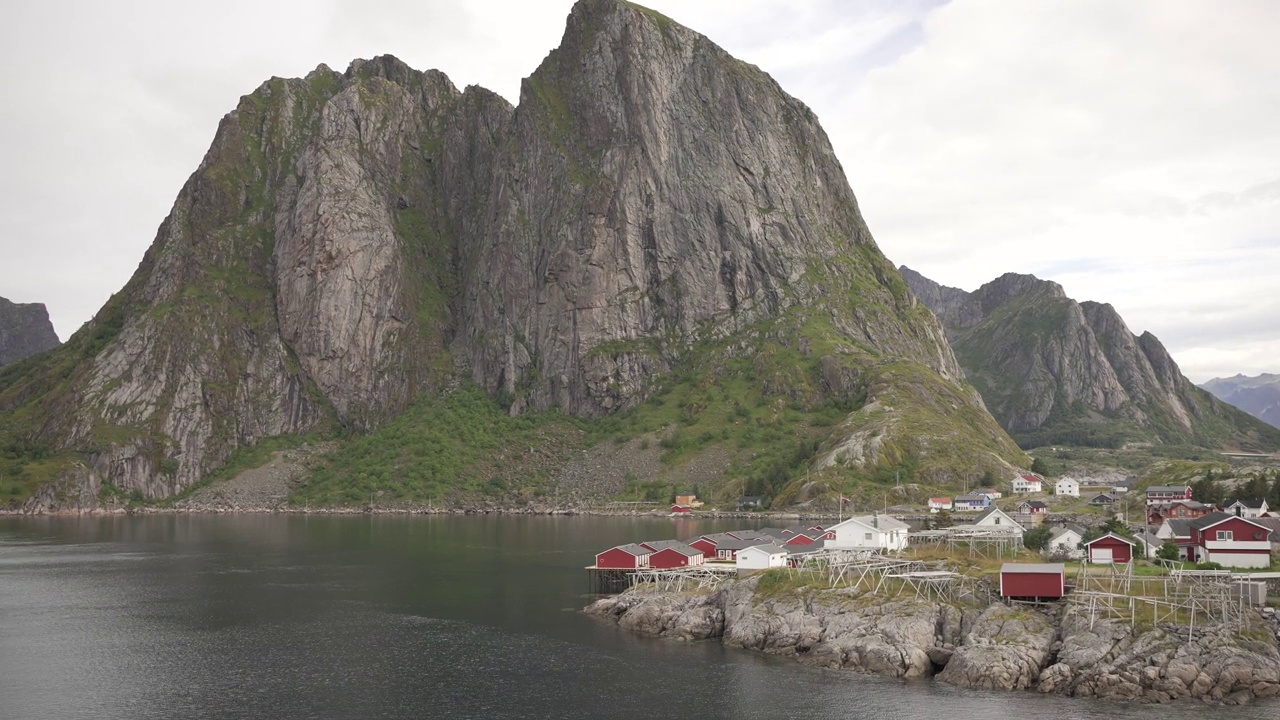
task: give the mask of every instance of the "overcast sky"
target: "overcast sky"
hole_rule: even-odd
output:
[[[817,113],[834,144],[877,242],[889,258],[946,285],[971,290],[1005,272],[1021,272],[1060,282],[1075,299],[1112,303],[1136,334],[1148,330],[1159,336],[1190,379],[1280,371],[1280,46],[1280,2],[1124,1],[1050,1],[654,0],[648,4],[706,35],[738,57],[761,67]],[[341,71],[352,58],[391,53],[417,69],[440,68],[459,86],[481,84],[516,102],[520,82],[558,42],[571,1],[222,0],[218,2],[14,0],[0,7],[0,297],[47,304],[59,335],[65,340],[131,276],[185,179],[198,165],[222,116],[269,76],[302,76],[321,62]]]

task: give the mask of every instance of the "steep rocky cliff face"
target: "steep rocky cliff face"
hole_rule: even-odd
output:
[[[1280,427],[1280,375],[1264,373],[1254,377],[1247,377],[1241,374],[1228,378],[1215,378],[1200,386],[1222,400],[1273,426]]]
[[[1111,305],[1092,302],[1079,303],[1066,296],[1060,285],[1028,275],[1006,274],[970,293],[940,285],[904,267],[904,279],[942,320],[964,370],[1000,423],[1026,447],[1057,443],[1115,446],[1128,441],[1151,441],[1231,447],[1280,448],[1280,434],[1212,397],[1189,382],[1157,338],[1148,332],[1136,337]]]
[[[43,304],[33,303],[14,303],[0,296],[0,367],[57,347],[60,342],[49,319],[47,311]]]
[[[752,379],[801,412],[839,400],[848,417],[821,437],[827,467],[859,467],[929,457],[928,472],[947,472],[946,446],[964,448],[968,465],[1006,466],[1024,459],[967,384],[938,324],[875,246],[828,141],[812,113],[758,69],[733,59],[709,40],[655,13],[617,0],[583,0],[572,10],[563,42],[524,83],[518,108],[479,87],[460,92],[438,71],[418,72],[389,57],[355,62],[342,74],[322,66],[303,79],[270,79],[225,117],[207,156],[183,189],[131,282],[43,368],[0,378],[0,411],[8,413],[11,443],[64,463],[44,470],[76,481],[59,492],[91,499],[103,483],[151,498],[167,497],[198,481],[240,448],[272,435],[374,429],[418,399],[434,397],[459,372],[508,404],[512,413],[554,409],[580,417],[600,417],[636,407],[697,358],[704,392],[713,393],[718,372],[755,361]]]

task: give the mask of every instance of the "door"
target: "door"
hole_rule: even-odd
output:
[[[1113,549],[1109,548],[1094,548],[1091,552],[1091,561],[1095,563],[1113,563]]]

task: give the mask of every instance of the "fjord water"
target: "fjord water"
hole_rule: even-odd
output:
[[[909,682],[803,667],[789,660],[723,648],[718,642],[687,643],[635,637],[579,611],[589,600],[584,570],[598,549],[633,540],[681,537],[742,525],[725,521],[582,517],[214,516],[163,515],[72,518],[0,518],[0,718],[19,720],[94,718],[900,718],[1137,718],[1277,718],[1277,704],[1237,708],[1123,706],[1021,693],[973,693],[926,681]]]

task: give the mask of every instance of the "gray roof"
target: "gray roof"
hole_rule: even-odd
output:
[[[717,543],[717,551],[722,550],[740,550],[746,547],[772,542],[773,538],[751,538],[741,539],[731,538],[723,542]]]
[[[646,544],[653,548],[655,552],[666,549],[672,549],[687,556],[702,555],[702,552],[690,546],[685,542],[676,540],[663,540],[661,541],[646,541]]]
[[[1068,526],[1059,526],[1052,529],[1050,537],[1051,541],[1058,539],[1068,532],[1075,532],[1078,536],[1082,537],[1083,533],[1075,528]]]
[[[984,519],[998,512],[1003,516],[1018,524],[1009,515],[996,506],[993,505],[976,516],[974,523],[975,525]]]
[[[1239,517],[1232,513],[1217,511],[1206,515],[1202,517],[1191,520],[1189,525],[1193,528],[1202,529],[1219,523],[1229,519]],[[1248,518],[1240,517],[1239,519],[1249,523],[1260,524],[1258,518]]]
[[[1222,506],[1225,508],[1229,508],[1238,503],[1244,507],[1257,510],[1259,510],[1263,507],[1264,500],[1259,498],[1241,498],[1237,499],[1234,499]]]
[[[652,554],[652,551],[636,543],[630,543],[610,548],[624,551],[635,556],[642,556]]]
[[[826,540],[816,540],[814,543],[805,545],[806,544],[791,545],[784,548],[790,555],[800,555],[813,552],[822,549],[825,544]]]
[[[1280,542],[1280,517],[1268,517],[1266,518],[1255,518],[1251,520],[1264,526],[1271,530],[1269,537],[1270,542]]]
[[[1061,574],[1065,574],[1065,565],[1062,563],[1004,563],[1001,568],[1001,572],[1028,573]]]
[[[982,496],[973,494],[968,494],[964,495],[955,496],[954,503],[972,503],[976,502],[981,503],[986,496]]]
[[[868,527],[874,527],[879,530],[885,531],[909,529],[909,525],[891,516],[884,514],[876,514],[874,515],[859,515],[848,518],[843,522],[854,521]]]
[[[1148,532],[1144,531],[1136,534],[1137,539],[1141,542],[1150,547],[1159,547],[1164,544],[1164,541],[1155,535]]]
[[[1148,493],[1156,492],[1169,493],[1186,493],[1190,488],[1186,485],[1180,485],[1178,486],[1150,486],[1147,490]]]
[[[771,555],[776,554],[786,554],[788,550],[775,544],[757,544],[740,549],[739,552],[748,549],[754,549],[763,551]]]
[[[1174,537],[1189,537],[1191,528],[1191,520],[1187,519],[1167,519],[1166,521],[1169,525]]]

